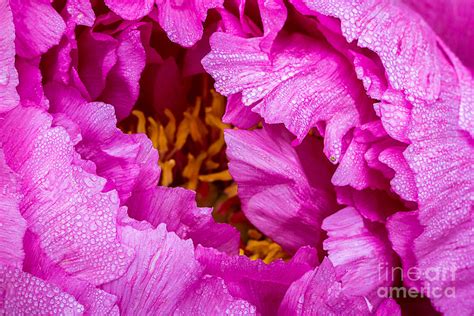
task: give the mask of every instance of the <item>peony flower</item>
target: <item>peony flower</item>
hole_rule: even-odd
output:
[[[0,257],[0,313],[8,315],[148,315],[213,315],[236,314],[269,315],[379,315],[424,314],[469,315],[474,312],[473,235],[473,94],[470,21],[474,6],[463,2],[305,0],[151,1],[82,1],[4,0],[0,1]]]

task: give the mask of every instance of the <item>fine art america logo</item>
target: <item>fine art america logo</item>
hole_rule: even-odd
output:
[[[448,267],[430,268],[423,270],[416,267],[411,267],[405,270],[400,267],[392,267],[385,263],[379,263],[379,280],[396,280],[400,277],[404,286],[395,286],[379,287],[377,291],[377,296],[385,298],[413,298],[420,297],[439,298],[444,297],[453,298],[457,294],[453,285],[456,278],[456,267]]]

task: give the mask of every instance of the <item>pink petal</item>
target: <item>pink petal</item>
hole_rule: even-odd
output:
[[[105,102],[111,104],[115,107],[117,118],[120,120],[128,116],[138,98],[140,88],[139,83],[142,72],[145,66],[146,57],[144,48],[141,41],[140,31],[134,27],[124,30],[119,37],[120,44],[117,49],[117,62],[108,75],[106,86],[100,99]]]
[[[165,315],[176,313],[194,313],[184,308],[189,307],[197,308],[196,312],[207,302],[206,298],[212,293],[216,301],[221,301],[218,305],[209,305],[206,307],[212,310],[211,314],[222,314],[226,308],[239,309],[234,298],[224,291],[211,293],[213,288],[223,289],[222,283],[218,280],[214,279],[218,284],[214,284],[204,274],[199,262],[194,258],[194,248],[190,240],[181,240],[176,234],[167,232],[163,223],[155,229],[146,226],[146,222],[140,223],[131,221],[129,226],[124,226],[121,230],[121,236],[124,243],[136,251],[137,256],[124,276],[103,286],[106,291],[117,296],[119,300],[119,306],[122,313],[134,313],[138,310],[145,314],[158,312]],[[256,309],[246,302],[242,302],[246,304],[242,309],[248,312]],[[194,293],[201,289],[205,294],[200,297]]]
[[[474,33],[473,29],[474,23],[473,19],[474,13],[474,6],[471,1],[461,0],[433,1],[425,0],[404,0],[403,2],[407,4],[414,10],[421,15],[430,26],[462,61],[464,64],[472,69],[474,68],[474,57],[472,53],[474,49]]]
[[[105,180],[83,170],[83,168],[72,163],[75,154],[71,141],[63,128],[51,128],[51,120],[50,116],[34,108],[18,108],[8,113],[2,122],[0,139],[3,143],[6,160],[11,169],[19,174],[24,195],[21,206],[21,212],[32,232],[39,236],[42,248],[51,260],[73,276],[88,280],[94,284],[100,284],[115,278],[123,273],[129,264],[131,253],[117,241],[115,220],[118,204],[116,192],[102,193]]]
[[[328,46],[301,35],[281,36],[274,42],[271,55],[264,53],[260,48],[261,39],[256,38],[246,39],[216,32],[211,38],[211,52],[203,60],[204,67],[216,80],[215,89],[227,96],[241,91],[243,103],[247,105],[263,100],[252,109],[263,117],[267,123],[283,123],[297,138],[299,143],[319,121],[326,121],[325,136],[325,153],[334,162],[338,162],[342,152],[342,138],[353,127],[359,125],[361,119],[365,117],[369,108],[368,100],[361,85],[353,73],[347,62]],[[315,84],[308,86],[308,82]]]
[[[431,30],[419,16],[404,6],[386,0],[364,1],[313,0],[303,0],[309,9],[322,14],[335,17],[341,20],[341,29],[348,42],[357,41],[358,46],[369,48],[380,56],[390,83],[394,88],[402,90],[409,95],[427,100],[434,100],[439,96],[441,70],[434,56],[437,48],[436,37]]]
[[[411,110],[412,107],[410,103],[405,100],[405,96],[400,92],[392,89],[389,89],[383,94],[381,102],[374,104],[374,109],[380,117],[383,125],[387,133],[393,138],[405,143],[410,143],[407,135],[410,122]]]
[[[18,70],[19,80],[19,84],[17,88],[22,104],[41,108],[47,110],[49,107],[49,102],[44,94],[42,83],[42,75],[40,69],[40,58],[30,59],[29,60],[19,57],[16,60],[16,67]]]
[[[223,122],[234,125],[240,128],[245,129],[255,126],[261,120],[260,116],[252,111],[252,106],[245,106],[241,100],[242,96],[239,92],[238,94],[230,95],[227,99],[227,103],[225,113],[222,119]]]
[[[322,219],[333,212],[336,207],[329,180],[332,167],[322,154],[321,144],[313,138],[309,138],[296,148],[291,146],[291,136],[281,127],[273,127],[267,126],[262,130],[247,131],[241,130],[226,130],[225,137],[229,162],[229,169],[239,188],[239,196],[243,205],[243,210],[249,220],[264,233],[288,250],[294,252],[300,247],[306,245],[317,246],[320,241],[321,233],[320,227]]]
[[[119,315],[116,303],[116,297],[104,291],[97,288],[87,281],[81,280],[71,276],[58,266],[52,262],[41,248],[39,237],[28,231],[24,238],[26,256],[23,270],[49,283],[58,287],[63,291],[73,295],[79,304],[83,305],[85,315]]]
[[[337,281],[336,272],[330,260],[325,258],[319,267],[313,270],[308,272],[290,286],[280,306],[278,315],[370,315],[369,309],[363,297],[354,295],[348,295],[344,293],[341,283]]]
[[[381,301],[376,290],[380,287],[388,287],[393,283],[392,274],[385,275],[380,273],[385,268],[389,270],[394,266],[395,260],[388,242],[385,238],[382,230],[383,226],[378,226],[374,223],[370,223],[364,220],[360,215],[357,210],[351,207],[347,207],[324,219],[322,228],[328,232],[328,238],[323,243],[324,249],[328,251],[328,257],[334,265],[338,279],[342,281],[342,289],[348,295],[358,295],[367,297],[373,306]]]
[[[202,21],[203,23],[206,18],[208,10],[214,8],[223,6],[223,0],[197,0],[181,1],[177,3],[173,0],[156,0],[158,8],[158,20],[160,25],[167,34],[170,40],[185,47],[191,47],[202,37],[203,31]]]
[[[0,292],[3,294],[0,297],[0,310],[8,314],[19,315],[51,315],[55,314],[82,315],[84,307],[77,302],[74,297],[62,291],[57,287],[45,282],[42,280],[20,270],[15,268],[0,265]]]
[[[0,28],[2,31],[2,35],[0,38],[0,49],[1,53],[0,58],[0,113],[8,111],[18,105],[19,97],[15,87],[18,85],[18,75],[15,66],[15,43],[14,45],[15,35],[12,13],[8,1],[2,1],[0,4]]]
[[[353,138],[332,178],[332,184],[339,186],[350,186],[358,190],[362,190],[367,188],[376,189],[383,189],[386,187],[385,180],[380,172],[370,168],[365,158],[365,154],[369,150],[370,146],[369,144],[360,142]]]
[[[435,104],[415,103],[412,112],[412,122],[409,137],[412,143],[404,153],[408,163],[415,174],[415,180],[418,191],[419,218],[420,224],[426,228],[415,241],[415,252],[425,287],[441,289],[443,295],[429,295],[435,307],[440,311],[448,315],[469,314],[474,308],[473,301],[468,299],[474,291],[474,257],[467,255],[474,251],[472,242],[473,236],[472,202],[474,189],[472,179],[474,172],[474,150],[471,137],[458,124],[462,88],[455,71],[449,62],[441,57],[443,53],[439,50],[438,57],[443,73],[440,98]],[[435,270],[448,272],[448,278],[426,277],[427,272]],[[456,293],[455,297],[446,296],[445,289],[455,287]],[[451,276],[454,270],[455,276]]]
[[[401,259],[402,265],[402,280],[405,286],[421,289],[422,285],[420,280],[421,276],[418,274],[417,261],[414,252],[414,240],[423,232],[423,228],[420,224],[418,218],[418,211],[413,211],[411,212],[400,212],[393,215],[387,220],[387,229],[392,246]]]
[[[138,192],[131,197],[127,204],[130,216],[138,220],[146,220],[155,227],[162,223],[165,223],[168,231],[176,233],[180,238],[185,239],[191,238],[195,245],[201,244],[206,247],[212,247],[224,252],[235,254],[238,252],[240,237],[237,231],[229,225],[216,223],[212,217],[210,209],[204,208],[198,208],[195,201],[195,193],[191,191],[180,188],[155,187],[146,191]]]
[[[94,23],[95,19],[95,14],[92,8],[91,2],[86,0],[67,0],[66,7],[67,11],[71,16],[74,24],[78,25],[82,25],[92,27]]]
[[[153,8],[154,2],[153,0],[138,0],[134,1],[126,0],[105,0],[105,3],[109,9],[118,15],[122,18],[126,20],[138,20],[149,14]]]
[[[21,199],[19,180],[18,175],[9,168],[5,161],[3,150],[0,148],[0,265],[6,265],[21,268],[23,264],[24,255],[23,244],[23,238],[26,228],[26,222],[21,215],[19,206]]]
[[[119,44],[114,38],[106,34],[89,31],[84,31],[78,39],[78,71],[82,81],[87,88],[92,99],[99,97],[105,87],[107,76],[117,61],[116,51]]]
[[[286,262],[281,260],[275,261],[270,264],[266,264],[259,260],[254,261],[244,256],[229,256],[214,249],[198,246],[196,250],[196,257],[200,263],[204,266],[204,273],[210,274],[224,279],[230,294],[237,298],[244,299],[257,307],[258,312],[264,315],[275,315],[279,305],[291,283],[298,279],[309,270],[313,268],[317,260],[316,252],[311,247],[301,248],[290,261]]]
[[[401,310],[399,305],[397,304],[395,300],[391,299],[385,299],[379,306],[376,311],[375,314],[377,316],[402,316]]]
[[[107,179],[106,190],[114,189],[118,191],[122,205],[136,191],[144,190],[153,187],[157,184],[160,174],[158,163],[158,152],[154,149],[150,140],[144,134],[137,134],[131,135],[125,134],[116,127],[116,120],[113,106],[99,102],[87,103],[75,89],[55,84],[48,84],[45,89],[51,103],[51,112],[65,114],[80,127],[82,142],[75,147],[84,158],[94,162],[97,167],[97,174]]]
[[[400,147],[392,147],[384,150],[379,156],[379,160],[387,165],[395,171],[395,175],[391,181],[391,187],[393,191],[400,195],[400,197],[408,201],[417,201],[417,190],[416,186],[413,172],[410,168],[403,154],[404,148]]]
[[[11,0],[10,3],[12,9],[16,32],[17,37],[15,41],[16,51],[19,56],[27,58],[36,57],[47,51],[52,47],[58,44],[65,30],[65,23],[61,17],[52,6],[49,0]]]

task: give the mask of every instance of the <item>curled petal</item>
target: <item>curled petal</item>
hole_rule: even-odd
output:
[[[22,57],[29,58],[35,57],[44,53],[52,47],[58,44],[65,30],[65,24],[61,16],[56,11],[48,0],[29,0],[25,1],[19,0],[12,0],[10,3],[12,9],[16,32],[16,39],[15,44],[17,54]]]
[[[39,236],[41,245],[51,260],[73,276],[89,280],[95,284],[100,284],[115,278],[123,273],[129,264],[132,253],[118,242],[116,234],[115,219],[119,201],[116,192],[103,193],[105,180],[87,172],[80,165],[76,165],[74,161],[80,161],[65,130],[59,127],[51,128],[51,117],[38,109],[18,107],[16,110],[10,111],[1,124],[0,140],[3,144],[6,160],[11,169],[19,174],[24,197],[20,206],[22,214],[32,232]]]
[[[54,314],[83,315],[84,307],[77,302],[74,297],[62,291],[57,287],[45,282],[42,280],[20,270],[15,268],[0,265],[0,292],[3,294],[0,297],[0,310],[9,314],[22,315],[50,315]]]
[[[366,302],[362,296],[348,295],[344,293],[341,283],[337,281],[336,272],[334,267],[329,259],[325,258],[319,267],[306,273],[298,280],[293,283],[287,291],[278,311],[278,315],[371,315]]]
[[[320,227],[322,219],[333,212],[336,208],[334,193],[330,189],[329,177],[332,169],[330,164],[321,153],[321,144],[314,139],[309,138],[298,147],[291,147],[290,136],[283,128],[266,126],[263,130],[246,131],[240,130],[226,130],[225,136],[229,161],[229,170],[238,185],[239,195],[243,204],[243,211],[253,224],[289,251],[295,251],[300,247],[306,245],[318,246],[321,239],[321,232]]]
[[[382,228],[364,220],[355,208],[347,207],[326,218],[323,223],[323,228],[328,232],[328,238],[324,242],[324,249],[328,251],[328,257],[334,265],[338,279],[341,280],[344,292],[348,295],[355,295],[366,296],[374,307],[380,302],[380,297],[376,296],[378,287],[386,287],[391,285],[393,281],[393,276],[389,274],[383,274],[379,272],[386,269],[390,269],[394,266],[395,260],[388,242],[384,236]]]
[[[19,205],[21,197],[19,183],[18,175],[9,168],[5,161],[3,150],[0,148],[0,264],[21,268],[23,264],[24,255],[23,244],[23,239],[26,228],[26,221],[21,217]]]
[[[165,223],[168,231],[176,233],[180,238],[184,239],[191,238],[195,245],[200,244],[206,247],[212,247],[228,253],[237,253],[239,244],[239,236],[236,230],[230,226],[225,224],[219,224],[214,221],[211,214],[211,210],[204,208],[198,208],[195,201],[195,193],[189,190],[178,188],[155,187],[146,191],[138,192],[131,197],[127,204],[130,216],[138,220],[145,220],[157,227],[161,223]]]
[[[19,97],[15,87],[19,84],[18,78],[18,74],[15,68],[15,33],[13,21],[12,12],[8,1],[4,0],[0,2],[0,28],[2,31],[2,35],[0,38],[0,95],[0,113],[5,112],[17,106],[19,101]]]

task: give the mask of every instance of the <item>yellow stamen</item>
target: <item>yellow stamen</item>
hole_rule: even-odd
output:
[[[159,128],[158,124],[152,117],[148,117],[148,120],[150,124],[148,128],[148,135],[154,147],[158,149],[159,145]]]
[[[132,110],[132,114],[137,117],[138,121],[136,131],[138,133],[146,133],[146,127],[145,129],[146,123],[146,121],[145,116],[143,112],[138,110],[134,110],[133,112]]]
[[[164,113],[167,117],[169,119],[168,123],[165,128],[165,133],[169,143],[174,143],[174,141],[176,130],[176,119],[174,115],[169,109],[165,109]]]
[[[196,158],[191,154],[188,155],[188,163],[185,167],[182,173],[184,177],[188,179],[189,180],[187,184],[185,186],[189,189],[194,190],[197,188],[199,173],[202,163],[206,157],[208,155],[204,152],[203,152],[199,154],[197,158]]]
[[[159,152],[161,155],[165,155],[168,150],[168,143],[164,129],[162,125],[160,125],[159,128],[158,147]]]
[[[224,191],[229,198],[231,198],[238,195],[238,187],[236,183],[233,183],[233,184],[227,187]]]
[[[181,150],[185,144],[190,132],[190,127],[189,120],[185,118],[181,122],[178,127],[177,135],[176,139],[175,148],[177,150]]]
[[[173,174],[172,172],[173,168],[176,164],[175,160],[172,159],[164,162],[159,162],[159,164],[162,170],[161,177],[161,185],[165,186],[169,186],[173,181]]]
[[[206,182],[223,181],[227,181],[232,180],[232,176],[230,174],[228,170],[223,170],[223,171],[211,174],[199,176],[199,180]]]
[[[208,151],[207,151],[210,158],[215,156],[216,155],[221,152],[222,149],[225,144],[225,140],[223,134],[224,133],[221,133],[218,140],[217,140],[209,146]]]

